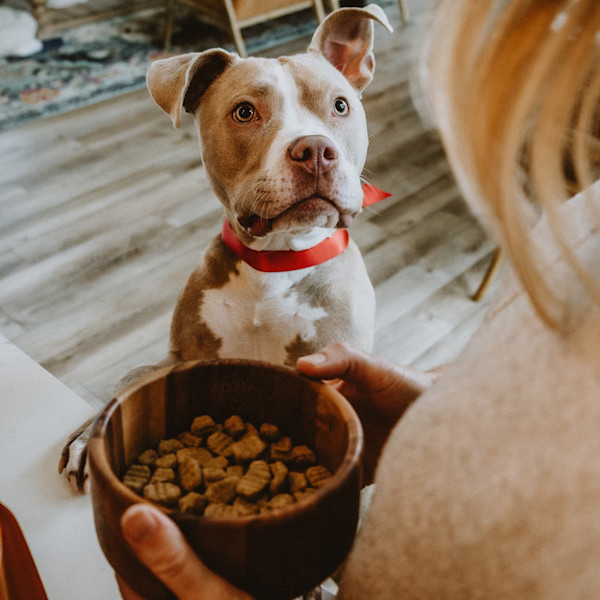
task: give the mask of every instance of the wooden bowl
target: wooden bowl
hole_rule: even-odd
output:
[[[160,439],[175,437],[189,428],[194,417],[208,413],[219,423],[235,413],[258,426],[264,422],[274,423],[297,444],[306,444],[315,450],[319,461],[334,473],[332,478],[314,494],[293,505],[268,514],[234,518],[210,518],[178,513],[172,509],[160,508],[176,522],[199,557],[213,570],[260,600],[285,600],[305,593],[320,583],[340,565],[351,547],[358,518],[363,438],[359,419],[345,398],[329,386],[304,377],[294,370],[258,362],[232,360],[216,362],[195,362],[160,371],[125,390],[113,400],[96,420],[88,450],[92,497],[96,530],[103,552],[114,569],[137,592],[150,600],[159,600],[175,597],[135,557],[121,534],[120,518],[127,506],[145,501],[119,481],[130,463],[146,449],[156,447]]]

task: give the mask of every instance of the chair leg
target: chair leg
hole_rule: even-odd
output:
[[[168,49],[171,44],[172,28],[174,17],[175,4],[175,0],[166,0],[165,7],[165,17],[163,39],[163,45],[164,49]]]
[[[399,0],[399,4],[401,19],[403,24],[407,24],[409,21],[409,9],[408,7],[407,0]]]
[[[325,17],[325,13],[322,0],[313,0],[313,6],[318,22],[321,22]]]
[[[340,0],[329,0],[329,3],[332,11],[337,10],[340,8]]]
[[[236,47],[239,55],[242,57],[247,57],[247,53],[244,41],[241,33],[241,29],[238,24],[237,18],[232,0],[224,0],[224,2],[234,41]]]
[[[479,302],[484,296],[496,275],[503,259],[503,253],[502,249],[498,247],[495,251],[490,264],[479,287],[472,297],[475,302]]]

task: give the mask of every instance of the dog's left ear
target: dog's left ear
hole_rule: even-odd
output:
[[[373,21],[377,21],[391,33],[393,30],[383,10],[378,5],[372,4],[364,8],[343,8],[335,11],[322,21],[314,34],[308,50],[320,54],[342,73],[354,88],[360,91],[366,87],[372,80],[375,66],[375,61],[373,53]]]

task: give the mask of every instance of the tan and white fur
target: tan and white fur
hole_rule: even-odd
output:
[[[392,31],[380,6],[371,5],[363,9],[349,8],[333,12],[320,24],[306,53],[282,58],[243,58],[220,49],[188,54],[154,62],[148,72],[147,85],[155,102],[169,115],[175,127],[179,126],[182,108],[194,116],[198,129],[203,163],[216,196],[224,206],[226,218],[237,238],[246,246],[258,251],[305,250],[330,237],[337,229],[347,228],[362,209],[363,194],[361,176],[367,154],[368,132],[360,94],[374,76],[373,21]],[[285,272],[259,272],[244,262],[225,245],[220,235],[211,242],[180,295],[172,319],[169,355],[158,365],[136,369],[119,383],[120,388],[161,366],[198,359],[243,358],[293,365],[299,356],[313,352],[334,341],[346,341],[369,352],[373,343],[375,296],[360,253],[352,239],[343,253],[319,265]],[[83,468],[87,431],[78,432],[66,447],[60,466],[79,487],[85,479]]]

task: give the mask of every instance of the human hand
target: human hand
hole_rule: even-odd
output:
[[[154,507],[140,503],[132,506],[125,511],[121,519],[121,526],[124,537],[136,555],[176,596],[180,600],[253,600],[250,596],[227,582],[205,566],[187,543],[181,532],[174,522]],[[124,580],[117,576],[118,585],[124,600],[145,600],[126,584]]]
[[[439,377],[441,369],[423,372],[412,368],[398,365],[380,357],[362,352],[345,343],[333,343],[317,353],[299,358],[297,362],[297,369],[306,375],[327,380],[343,394],[352,404],[360,417],[365,434],[365,452],[364,459],[366,483],[371,482],[384,444],[391,430],[408,406]]]

